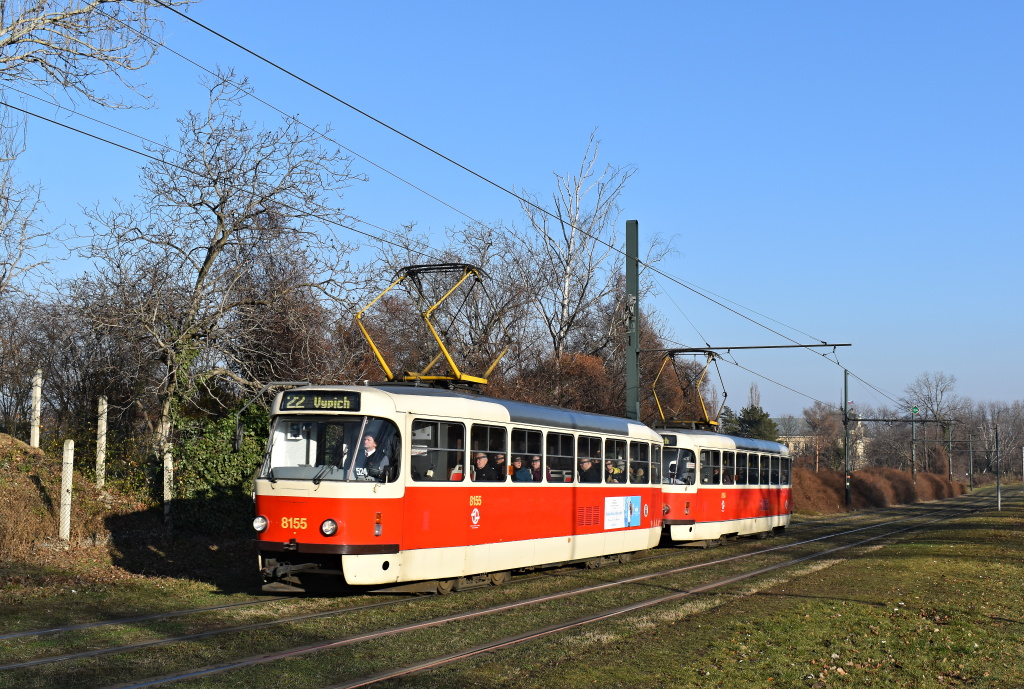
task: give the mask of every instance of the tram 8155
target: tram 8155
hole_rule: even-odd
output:
[[[441,591],[503,581],[514,570],[575,561],[599,562],[655,546],[662,535],[662,436],[643,424],[624,419],[492,398],[466,392],[398,384],[365,386],[307,386],[278,393],[272,405],[270,435],[266,456],[255,482],[256,543],[266,590],[302,590],[316,582],[334,581],[352,585]]]

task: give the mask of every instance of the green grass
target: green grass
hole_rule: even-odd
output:
[[[811,687],[1020,687],[1024,653],[1024,517],[1018,490],[999,513],[992,509],[778,571],[705,594],[693,596],[569,632],[564,632],[382,685],[394,687]],[[715,551],[681,551],[669,558],[592,571],[580,570],[450,596],[420,599],[391,607],[118,655],[0,673],[0,687],[105,686],[467,610],[757,548],[767,543],[746,540]],[[319,687],[426,659],[601,609],[665,594],[668,586],[686,588],[741,566],[732,564],[551,603],[175,684],[179,687]],[[44,592],[22,599],[14,621],[4,606],[4,629],[51,626],[148,610],[193,607],[246,598],[245,591],[223,592],[208,581],[164,577],[142,578],[82,593]],[[0,643],[0,654],[10,659],[37,656],[379,600],[362,596],[336,599],[296,599],[261,610],[241,609],[174,621]]]

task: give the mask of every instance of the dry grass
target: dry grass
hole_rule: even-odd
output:
[[[854,510],[888,507],[895,505],[931,501],[965,494],[968,490],[964,484],[950,481],[944,476],[918,472],[916,484],[911,473],[889,468],[874,467],[851,472],[851,503]],[[794,511],[807,514],[827,514],[847,511],[845,504],[845,481],[843,473],[827,470],[816,472],[798,466],[793,472],[793,501]]]

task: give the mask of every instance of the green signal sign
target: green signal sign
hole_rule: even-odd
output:
[[[919,412],[920,411],[918,406],[913,406],[911,409],[912,414],[918,414]]]

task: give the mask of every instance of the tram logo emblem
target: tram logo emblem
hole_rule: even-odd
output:
[[[479,508],[474,508],[471,512],[470,516],[471,524],[471,528],[476,528],[479,526],[480,518],[480,512]]]

